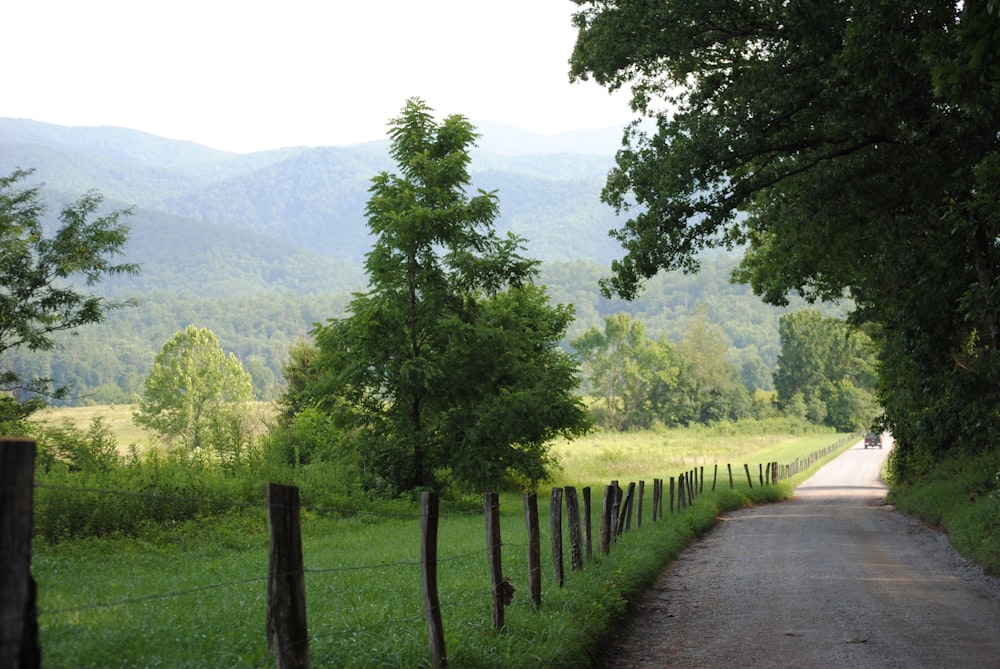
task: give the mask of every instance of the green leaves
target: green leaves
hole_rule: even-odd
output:
[[[818,311],[809,309],[784,315],[780,320],[781,351],[774,377],[779,402],[786,410],[801,403],[805,406],[805,415],[815,422],[826,424],[845,432],[869,429],[876,417],[877,408],[874,396],[877,348],[867,335],[834,318],[824,318]]]
[[[960,439],[969,449],[994,449],[1000,426],[1000,393],[991,388],[994,351],[1000,348],[1000,311],[997,307],[1000,227],[996,159],[1000,145],[1000,98],[998,46],[1000,15],[993,3],[892,0],[877,3],[806,0],[792,3],[690,2],[623,3],[582,1],[570,75],[593,78],[610,87],[632,85],[634,110],[656,122],[632,127],[602,196],[610,205],[636,214],[614,233],[627,251],[602,287],[630,299],[659,269],[696,269],[701,251],[719,246],[746,246],[745,260],[736,276],[773,304],[783,304],[796,292],[811,300],[853,299],[855,321],[873,323],[882,350],[880,399],[901,450],[916,446],[927,454],[943,452]],[[981,341],[970,355],[962,349],[974,331]],[[854,392],[843,388],[841,406],[856,405]]]
[[[106,312],[131,305],[130,301],[116,302],[84,293],[72,286],[72,280],[81,277],[91,286],[110,274],[134,274],[139,269],[133,264],[114,264],[111,259],[122,253],[128,237],[129,228],[120,221],[131,213],[129,209],[96,216],[102,203],[101,195],[91,191],[75,202],[65,205],[59,217],[60,223],[52,237],[45,236],[41,221],[44,211],[38,187],[24,188],[18,184],[31,175],[30,171],[16,170],[9,175],[0,177],[0,353],[20,346],[30,350],[48,350],[54,347],[53,334],[104,321]],[[0,375],[0,390],[44,394],[60,393],[49,389],[48,382],[30,382],[7,370]],[[9,406],[0,412],[0,419],[23,417],[39,406],[37,400],[22,403],[23,413]]]
[[[466,118],[451,115],[438,125],[425,103],[412,98],[391,125],[391,151],[401,173],[375,175],[366,212],[375,241],[365,263],[370,289],[351,300],[346,318],[332,321],[313,332],[319,355],[306,366],[308,381],[285,400],[294,412],[317,406],[352,440],[369,489],[404,490],[442,486],[447,480],[481,488],[501,486],[508,475],[532,485],[545,478],[549,465],[546,442],[557,435],[586,429],[586,414],[573,392],[577,385],[572,360],[558,345],[572,317],[571,309],[550,306],[545,291],[532,285],[538,262],[522,257],[523,241],[515,236],[499,237],[492,227],[498,211],[497,193],[481,191],[470,197],[465,192],[470,183],[468,150],[477,136]]]
[[[222,449],[225,445],[220,442],[230,437],[233,424],[243,410],[242,405],[254,399],[252,379],[233,354],[225,355],[214,334],[208,328],[198,328],[192,325],[171,337],[156,356],[153,368],[145,384],[145,391],[133,418],[137,424],[152,429],[169,440],[195,448],[211,446]]]

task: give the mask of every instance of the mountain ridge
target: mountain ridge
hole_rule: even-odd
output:
[[[319,267],[323,258],[334,263],[325,267],[332,276],[351,277],[351,285],[335,285],[333,289],[354,290],[353,273],[344,271],[345,264],[360,267],[371,244],[363,214],[372,178],[381,171],[395,171],[386,140],[334,147],[294,147],[242,155],[114,126],[67,127],[21,119],[0,118],[0,171],[7,174],[17,167],[36,169],[30,182],[43,184],[49,199],[67,201],[95,188],[111,203],[134,207],[132,248],[126,251],[126,260],[138,262],[133,247],[142,247],[154,282],[168,291],[178,285],[208,296],[236,288],[210,267],[197,268],[170,255],[176,248],[213,247],[215,263],[230,266],[235,274],[257,275],[251,266],[274,264],[267,244],[241,244],[238,254],[218,245],[221,230],[273,239],[275,249],[298,248]],[[617,225],[614,212],[599,201],[606,174],[612,165],[611,144],[619,129],[568,132],[545,136],[497,123],[486,123],[472,157],[473,188],[499,192],[500,215],[495,224],[499,233],[514,232],[526,240],[526,255],[543,261],[590,260],[608,263],[620,250],[606,233]],[[201,227],[177,224],[187,236],[170,238],[170,226],[158,231],[154,225],[175,219],[200,222]],[[249,281],[245,290],[259,291],[258,281]],[[156,244],[144,238],[156,232]],[[608,155],[585,152],[601,149]],[[202,279],[192,280],[192,271]]]

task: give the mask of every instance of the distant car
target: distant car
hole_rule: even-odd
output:
[[[873,448],[882,448],[882,438],[881,434],[870,431],[865,434],[864,445],[864,449]]]

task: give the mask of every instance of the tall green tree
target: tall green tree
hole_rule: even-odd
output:
[[[114,257],[122,255],[130,230],[122,220],[132,212],[123,210],[98,215],[104,199],[94,190],[62,208],[55,231],[48,235],[43,222],[45,210],[38,187],[26,187],[21,184],[32,172],[20,169],[0,178],[0,354],[19,348],[35,351],[51,350],[55,345],[53,335],[103,321],[108,312],[130,305],[129,301],[115,301],[90,294],[76,285],[82,282],[89,287],[112,275],[137,273],[138,265],[113,262]],[[66,387],[53,388],[48,378],[24,378],[13,369],[0,369],[0,424],[18,422],[45,404],[45,396],[62,397],[69,391]]]
[[[240,419],[246,414],[245,404],[254,399],[253,379],[233,353],[226,355],[213,332],[207,328],[201,328],[191,325],[171,337],[156,356],[153,367],[145,383],[144,393],[132,418],[136,424],[153,430],[172,443],[179,443],[195,448],[210,447],[227,453],[239,447],[246,436]]]
[[[635,212],[615,234],[627,251],[604,286],[629,298],[660,268],[697,269],[699,251],[716,246],[745,245],[747,252],[737,276],[772,303],[782,304],[796,291],[811,299],[854,299],[853,320],[875,323],[882,352],[879,397],[897,444],[895,464],[901,472],[956,445],[973,450],[993,449],[1000,438],[1000,301],[1000,153],[1000,48],[1000,6],[993,2],[902,0],[833,2],[814,0],[781,3],[576,0],[578,37],[571,60],[571,77],[592,78],[611,88],[632,86],[634,111],[653,122],[631,126],[602,196],[618,210]]]
[[[548,476],[548,443],[554,436],[575,434],[587,426],[586,412],[573,392],[578,386],[575,361],[557,347],[572,319],[572,308],[550,305],[543,289],[532,284],[537,262],[521,257],[522,239],[497,236],[492,225],[498,211],[497,193],[480,191],[470,198],[469,149],[478,135],[464,116],[451,115],[438,124],[426,103],[412,98],[390,125],[391,152],[400,173],[380,173],[373,180],[365,213],[375,242],[365,262],[370,288],[350,301],[347,317],[331,321],[313,332],[319,356],[308,362],[309,384],[287,400],[298,407],[320,406],[352,441],[373,484],[402,490],[441,486],[450,478],[472,486],[498,486],[510,474],[532,484]]]
[[[726,353],[726,343],[721,328],[710,320],[705,308],[698,308],[688,324],[683,337],[676,347],[682,364],[677,390],[672,403],[667,424],[687,424],[694,423],[709,424],[725,420],[737,420],[751,416],[751,399],[748,389],[742,384],[737,368],[729,359]]]
[[[609,429],[622,430],[650,427],[656,419],[661,418],[668,396],[677,386],[681,364],[672,346],[664,340],[657,341],[647,338],[642,321],[633,321],[627,312],[605,317],[603,330],[593,327],[571,342],[572,347],[582,360],[590,392],[601,401],[596,409],[598,423]]]
[[[876,388],[876,349],[870,337],[838,319],[824,317],[814,308],[786,314],[780,318],[781,351],[773,378],[782,410],[799,404],[798,396],[807,408],[807,418],[818,423],[825,423],[845,432],[866,428],[875,420],[877,411],[874,392]]]

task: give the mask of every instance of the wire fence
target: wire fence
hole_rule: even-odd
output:
[[[275,554],[274,524],[276,515],[293,516],[296,523],[303,514],[331,514],[335,509],[299,504],[280,501],[256,502],[205,499],[180,495],[171,501],[267,511],[271,536],[268,543],[268,567],[259,560],[250,566],[258,575],[215,580],[159,591],[54,605],[39,609],[30,569],[31,513],[26,513],[36,489],[59,495],[116,495],[140,503],[164,500],[165,495],[40,483],[13,473],[13,468],[33,465],[34,443],[29,456],[21,456],[21,465],[4,456],[1,484],[3,536],[13,537],[10,546],[1,546],[3,607],[0,613],[0,653],[31,645],[38,655],[38,619],[56,625],[63,619],[86,627],[86,616],[108,610],[149,606],[162,602],[209,596],[207,606],[231,606],[221,592],[251,587],[250,594],[232,600],[259,602],[266,584],[267,600],[268,655],[246,661],[252,665],[266,664],[271,653],[278,657],[278,666],[309,666],[309,646],[313,645],[317,661],[325,662],[335,655],[338,644],[395,636],[400,629],[412,630],[426,623],[431,640],[429,656],[432,667],[448,664],[441,633],[440,648],[435,649],[432,611],[442,590],[449,608],[493,609],[493,627],[503,628],[503,607],[510,603],[502,568],[494,569],[503,559],[528,570],[529,596],[536,606],[533,577],[542,568],[538,563],[539,523],[535,517],[533,532],[527,495],[525,499],[525,526],[512,534],[528,536],[526,541],[503,542],[490,540],[490,497],[484,494],[484,509],[438,514],[434,503],[433,522],[487,517],[485,548],[437,553],[437,529],[432,553],[427,552],[428,495],[423,496],[420,514],[366,514],[373,525],[396,520],[408,527],[420,522],[421,552],[399,557],[388,552],[368,562],[347,550],[341,552],[356,559],[351,563],[324,564],[310,552],[302,558],[301,532],[296,529],[301,566],[275,571],[274,564],[284,559]],[[627,485],[628,495],[616,482],[606,488],[600,505],[590,508],[590,489],[586,489],[584,509],[573,509],[568,502],[571,568],[582,568],[583,555],[589,559],[592,539],[599,536],[599,552],[605,556],[622,533],[642,524],[644,507],[655,521],[668,513],[682,513],[706,487],[704,467],[685,472],[669,480],[669,494],[664,479],[654,479],[651,499],[642,500],[643,482]],[[294,599],[296,595],[274,594],[282,582],[294,577],[309,581],[311,623],[304,637],[287,639],[282,650],[281,638],[288,632],[272,629],[289,604],[275,606],[275,599]],[[815,462],[845,445],[845,439],[793,463],[759,465],[757,484],[771,484],[811,467]],[[564,545],[562,488],[555,488],[550,503],[550,557],[560,563],[564,560]],[[461,583],[449,581],[439,589],[435,576],[433,593],[428,593],[428,570],[440,567],[463,574]],[[25,444],[21,440],[0,442],[0,455],[8,455]],[[562,588],[561,564],[556,564],[554,584]],[[711,488],[720,483],[718,465],[711,474]],[[748,464],[743,466],[748,485],[755,485]],[[239,571],[225,563],[208,571]],[[337,605],[314,606],[322,598],[335,600]],[[362,578],[366,586],[354,591],[350,583]],[[735,485],[731,466],[724,484]],[[480,579],[481,585],[471,585],[465,571],[473,572],[472,583]],[[45,582],[41,583],[42,601],[48,600]],[[422,596],[412,584],[422,579]],[[8,666],[6,657],[0,655],[0,666]],[[371,596],[381,588],[385,597]]]

